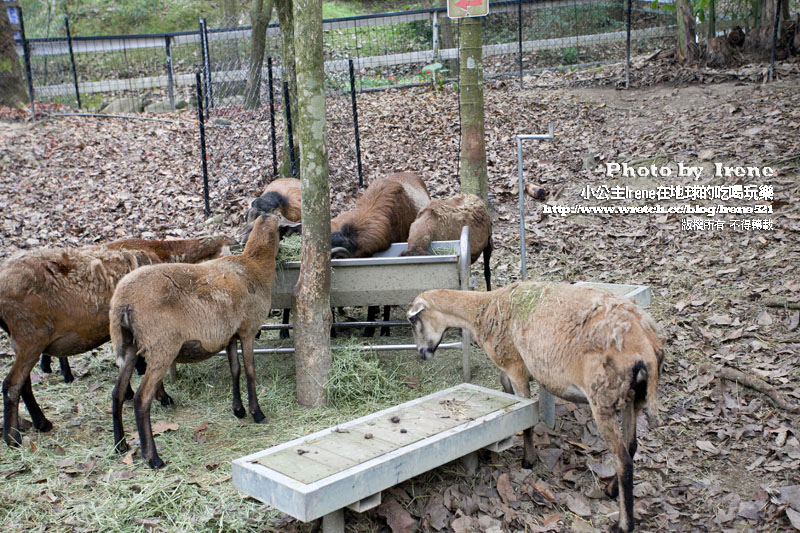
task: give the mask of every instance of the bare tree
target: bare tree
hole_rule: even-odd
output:
[[[676,0],[675,6],[676,8],[677,30],[677,60],[683,63],[690,63],[698,59],[699,51],[696,42],[696,37],[694,16],[690,0]]]
[[[329,377],[331,363],[330,330],[332,319],[330,308],[330,211],[328,154],[327,146],[322,35],[322,0],[294,0],[294,35],[299,36],[295,42],[298,104],[297,109],[297,136],[299,143],[303,218],[301,268],[298,282],[294,290],[296,306],[295,337],[296,384],[299,404],[306,406],[319,406],[326,402],[323,388]]]
[[[482,198],[488,209],[488,178],[485,143],[482,50],[482,20],[479,16],[460,20],[460,88],[461,146],[459,178],[462,192],[474,194]]]
[[[273,0],[253,0],[250,15],[252,29],[251,34],[251,51],[245,95],[245,107],[249,109],[256,109],[260,104],[260,89],[262,77],[262,69],[266,44],[267,28],[272,15]]]
[[[18,108],[24,107],[28,99],[19,59],[16,50],[13,33],[13,29],[6,14],[5,9],[0,11],[0,105]]]

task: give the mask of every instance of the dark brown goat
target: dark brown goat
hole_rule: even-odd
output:
[[[30,372],[42,353],[62,358],[94,349],[109,339],[108,307],[116,284],[124,275],[140,266],[164,260],[199,261],[219,256],[225,247],[235,242],[225,236],[205,238],[170,241],[142,241],[134,238],[115,242],[107,246],[90,246],[76,249],[54,248],[22,252],[11,257],[0,266],[0,327],[9,335],[16,357],[9,373],[3,383],[4,415],[4,440],[10,445],[21,444],[18,414],[19,398],[23,399],[33,420],[34,428],[48,432],[52,427],[35,400],[31,387]]]
[[[255,222],[259,215],[280,214],[289,221],[296,222],[301,221],[301,187],[300,180],[295,178],[279,178],[270,183],[265,189],[262,196],[254,200],[245,215],[245,226],[240,235],[240,243],[245,244]]]
[[[408,247],[400,256],[429,255],[427,250],[433,240],[459,240],[463,226],[469,226],[470,230],[469,236],[470,256],[473,264],[482,253],[484,260],[484,274],[488,291],[491,290],[490,260],[492,249],[492,225],[491,218],[483,202],[478,196],[471,194],[460,194],[446,200],[434,199],[421,211],[409,230]]]
[[[150,405],[158,387],[172,362],[197,362],[207,359],[226,347],[232,376],[234,414],[240,418],[245,416],[239,389],[240,368],[236,346],[237,339],[241,342],[248,390],[249,409],[256,423],[266,420],[257,402],[253,355],[254,341],[263,320],[269,313],[279,236],[279,216],[260,216],[256,221],[243,253],[225,257],[199,264],[159,264],[139,269],[127,275],[119,282],[110,304],[110,334],[120,371],[112,395],[112,411],[115,446],[120,453],[127,450],[120,412],[138,354],[147,360],[147,369],[134,398],[134,407],[142,455],[152,469],[165,465],[157,454],[150,421]]]

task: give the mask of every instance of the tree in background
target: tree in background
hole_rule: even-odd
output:
[[[754,5],[758,15],[756,27],[746,35],[744,47],[746,52],[755,53],[764,56],[768,56],[771,52],[775,26],[776,12],[778,8],[778,0],[764,0],[754,1]],[[781,0],[783,4],[788,5],[788,0]]]
[[[480,197],[488,207],[488,177],[485,144],[483,81],[482,50],[482,21],[480,17],[468,17],[460,20],[460,61],[459,65],[460,77],[460,106],[461,128],[460,180],[461,192],[474,194]]]
[[[253,0],[250,12],[250,17],[252,29],[251,34],[251,50],[247,81],[245,92],[245,108],[250,109],[257,109],[260,104],[260,89],[262,77],[262,69],[266,44],[267,28],[272,15],[273,0]]]
[[[0,105],[18,108],[24,107],[28,100],[27,94],[20,64],[15,45],[12,27],[8,19],[5,9],[1,9],[0,14]]]
[[[297,133],[297,83],[295,69],[295,50],[293,14],[292,0],[275,0],[275,6],[277,10],[282,41],[281,54],[281,82],[288,82],[290,96],[289,101],[292,118],[292,131]],[[290,158],[290,153],[288,135],[284,135],[281,167],[279,173],[281,177],[291,177],[292,162]],[[295,157],[294,167],[299,169],[299,143],[296,135],[294,135],[293,150]],[[322,38],[320,29],[320,39]]]
[[[298,126],[296,138],[299,142],[303,221],[301,267],[298,281],[294,291],[296,305],[295,326],[295,341],[296,383],[299,404],[311,407],[323,405],[326,401],[323,387],[328,380],[331,366],[330,329],[332,318],[330,307],[330,217],[329,175],[326,127],[326,105],[324,87],[322,12],[322,0],[294,0],[294,33],[298,38],[295,43],[298,104],[296,111]]]
[[[694,11],[689,0],[676,0],[675,4],[677,25],[677,58],[680,63],[690,63],[698,59],[699,51],[696,42]]]

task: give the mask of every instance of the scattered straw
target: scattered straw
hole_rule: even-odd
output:
[[[302,239],[300,235],[294,235],[284,238],[280,242],[279,249],[276,260],[277,263],[282,263],[292,261],[300,261],[302,248]]]
[[[520,318],[525,318],[536,310],[542,298],[546,291],[546,287],[542,284],[523,284],[518,286],[511,291],[511,306],[514,312],[518,314]]]

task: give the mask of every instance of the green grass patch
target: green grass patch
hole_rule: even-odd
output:
[[[279,265],[286,262],[295,261],[300,261],[302,249],[302,239],[301,235],[293,235],[282,239],[281,239],[278,252],[276,259],[276,263]]]
[[[343,2],[336,1],[332,2],[323,2],[323,19],[340,18],[351,17],[365,14],[366,12],[359,2]]]

